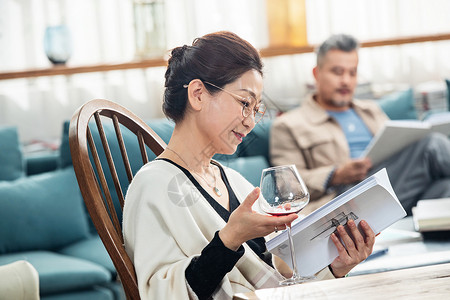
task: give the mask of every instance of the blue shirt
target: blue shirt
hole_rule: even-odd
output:
[[[343,130],[349,145],[350,153],[351,158],[359,158],[373,137],[370,131],[366,125],[356,113],[353,109],[349,109],[343,112],[327,111],[329,115],[335,119]]]

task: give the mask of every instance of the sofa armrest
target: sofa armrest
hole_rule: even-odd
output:
[[[5,265],[0,266],[0,299],[28,299],[39,299],[39,278],[38,273],[34,267],[29,262],[22,260]]]
[[[24,158],[25,160],[26,175],[28,176],[42,173],[56,170],[59,166],[59,151],[47,151],[43,152],[26,154]]]

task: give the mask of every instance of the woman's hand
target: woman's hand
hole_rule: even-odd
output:
[[[284,216],[271,216],[260,214],[252,210],[252,206],[258,198],[260,193],[260,188],[255,188],[232,214],[224,228],[219,231],[219,237],[227,248],[235,251],[245,242],[252,239],[265,236],[275,231],[275,226],[277,230],[282,230],[286,228],[285,224],[289,224],[299,217],[295,213]]]
[[[338,251],[339,255],[332,263],[331,268],[335,277],[343,277],[354,267],[369,256],[372,252],[373,247],[375,240],[375,234],[366,221],[363,220],[359,223],[364,233],[365,239],[352,219],[347,222],[347,226],[349,229],[352,237],[348,234],[346,230],[342,225],[338,226],[337,231],[343,242],[342,244],[341,241],[335,233],[330,236]]]

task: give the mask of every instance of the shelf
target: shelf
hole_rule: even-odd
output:
[[[396,38],[390,39],[376,40],[363,42],[359,43],[362,48],[386,46],[390,46],[415,43],[430,42],[450,40],[450,33],[443,33],[443,34],[415,36]],[[263,57],[268,57],[284,55],[289,55],[306,53],[310,53],[315,51],[316,46],[310,45],[309,46],[297,47],[276,47],[261,49],[260,52]]]
[[[33,69],[20,71],[2,72],[0,74],[0,80],[46,76],[65,75],[69,75],[81,73],[100,72],[131,69],[146,68],[165,66],[167,65],[167,61],[161,58],[156,59],[146,60],[132,62],[112,64],[107,64],[84,66],[73,67],[67,66],[55,66],[50,68],[42,69]]]
[[[158,59],[153,59],[123,63],[111,64],[103,64],[84,66],[58,66],[42,69],[33,69],[18,71],[0,72],[0,80],[37,77],[44,76],[69,75],[83,73],[112,71],[116,70],[139,69],[166,66],[168,62],[162,58],[156,58]],[[446,40],[450,40],[450,33],[444,33],[442,34],[404,37],[391,39],[378,40],[362,42],[360,47],[372,47],[389,46],[416,43],[441,41]],[[299,47],[284,46],[286,47],[273,47],[262,49],[260,51],[262,57],[271,57],[275,56],[308,53],[314,52],[316,46],[310,45],[307,46]]]

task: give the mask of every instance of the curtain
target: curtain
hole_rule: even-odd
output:
[[[0,72],[52,67],[43,50],[44,31],[47,26],[57,23],[66,23],[71,35],[72,53],[67,65],[72,66],[125,62],[136,59],[132,0],[1,0],[0,5]],[[144,119],[162,117],[161,106],[165,67],[153,68],[7,80],[0,81],[0,125],[17,125],[22,141],[43,140],[57,143],[60,139],[63,121],[68,120],[79,106],[92,98],[106,98],[117,102],[136,112]],[[348,33],[363,41],[413,35],[445,33],[450,27],[450,0],[306,0],[307,39],[309,44],[317,45],[332,33]],[[213,31],[228,30],[235,32],[259,48],[265,48],[269,46],[266,0],[164,0],[164,10],[165,40],[167,49],[186,44],[191,44],[194,38]],[[449,41],[360,49],[359,81],[372,83],[376,86],[395,88],[400,85],[417,85],[424,82],[450,77]],[[312,53],[265,58],[265,93],[282,109],[288,109],[299,104],[313,82],[312,71],[316,56]]]

